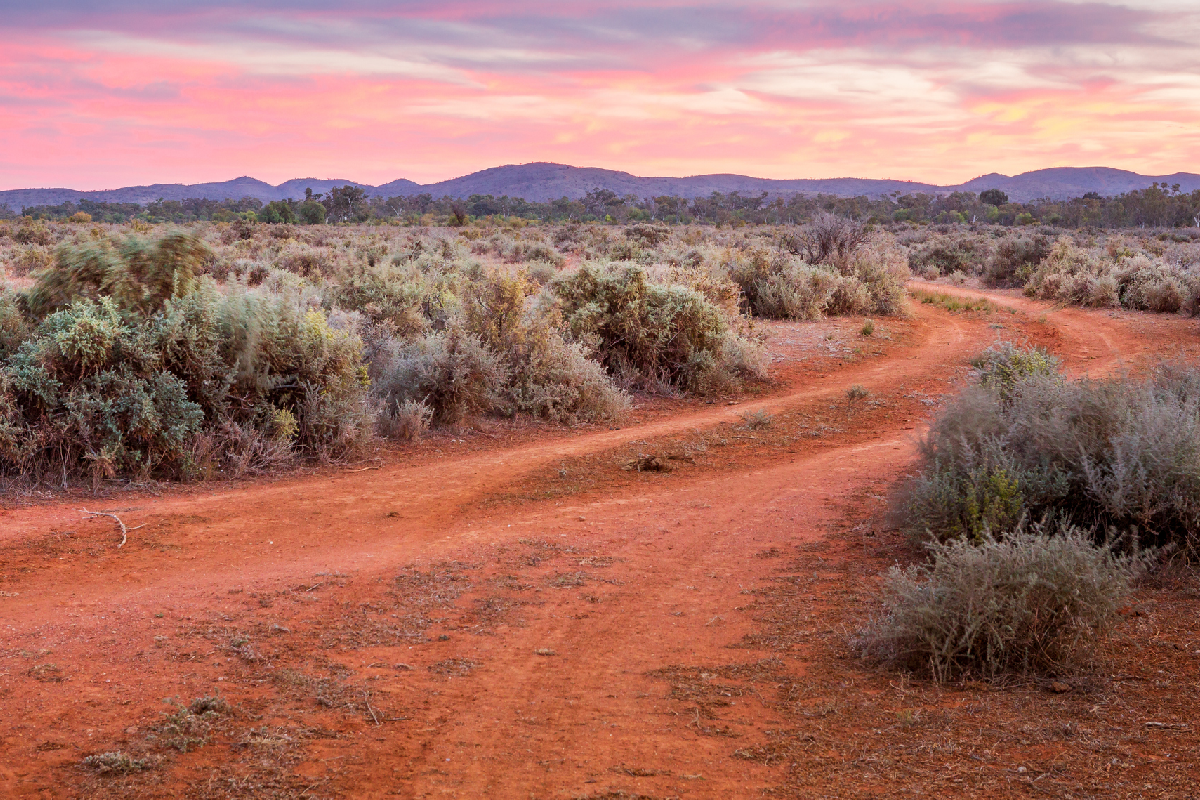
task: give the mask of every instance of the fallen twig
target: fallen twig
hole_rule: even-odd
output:
[[[90,511],[86,509],[80,509],[80,512],[90,517],[104,516],[114,519],[121,529],[122,535],[121,541],[117,546],[119,550],[126,543],[129,530],[137,530],[145,525],[139,525],[133,528],[128,528],[125,524],[115,513],[102,511],[98,512]]]

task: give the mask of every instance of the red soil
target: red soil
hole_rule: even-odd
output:
[[[843,629],[862,619],[875,574],[902,553],[880,516],[887,487],[911,467],[927,405],[962,376],[968,359],[998,337],[1047,344],[1076,375],[1135,367],[1149,356],[1193,356],[1200,324],[1180,318],[1053,308],[1006,292],[987,292],[998,312],[958,314],[916,303],[912,320],[883,323],[893,338],[849,357],[817,357],[817,331],[854,331],[851,321],[771,326],[772,348],[779,356],[774,393],[738,404],[664,403],[617,430],[530,431],[500,439],[436,440],[422,448],[390,454],[377,469],[331,471],[270,481],[8,507],[0,535],[0,743],[0,796],[7,797],[750,797],[770,787],[798,796],[931,795],[1025,796],[1040,788],[1027,771],[1000,779],[948,750],[913,763],[942,764],[938,779],[913,766],[905,785],[831,753],[880,735],[865,706],[833,733],[792,735],[778,758],[760,748],[802,725],[813,702],[841,703],[840,692],[884,699],[897,679],[865,668],[845,652]],[[233,709],[196,725],[192,742],[163,723],[179,702],[220,694]],[[629,452],[672,453],[690,442],[712,445],[668,474],[621,469]],[[914,688],[928,707],[948,714],[994,692],[967,686],[949,700],[937,686]],[[153,766],[127,774],[99,773],[82,765],[84,756],[119,750]],[[1002,727],[1041,691],[1033,686],[994,703],[990,725]],[[1166,719],[1175,752],[1196,748],[1192,723]],[[779,424],[749,435],[740,415],[761,408],[775,414]],[[113,519],[82,517],[84,508],[114,510],[132,529],[122,549]],[[856,410],[845,395],[853,383],[866,387],[874,403]],[[802,704],[775,698],[785,685],[817,692]],[[1150,741],[1124,757],[1145,764],[1162,747]],[[1192,614],[1179,592],[1153,599]],[[1070,750],[1056,743],[1034,747],[1045,759]],[[1064,784],[1089,786],[1099,765]],[[977,296],[982,292],[919,284],[932,291]],[[775,592],[784,586],[811,586],[807,592]]]

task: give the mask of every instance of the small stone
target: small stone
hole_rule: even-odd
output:
[[[1066,693],[1072,691],[1072,688],[1069,684],[1057,681],[1055,681],[1050,684],[1050,690],[1055,693]]]
[[[437,641],[449,641],[450,637],[449,635],[444,634],[437,636]]]
[[[539,648],[534,651],[536,655],[543,656],[555,656],[557,652],[552,649],[546,648]]]
[[[1026,767],[1022,766],[1021,766],[1017,768],[1017,772],[1020,774],[1024,774],[1028,771]]]

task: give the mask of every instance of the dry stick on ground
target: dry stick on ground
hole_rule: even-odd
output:
[[[145,525],[139,525],[133,528],[128,528],[125,524],[115,513],[109,512],[93,512],[86,509],[80,509],[80,512],[90,517],[105,516],[114,519],[120,527],[122,534],[122,539],[118,546],[118,550],[127,542],[127,535],[130,530],[137,530]]]

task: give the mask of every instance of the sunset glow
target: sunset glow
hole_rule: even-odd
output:
[[[500,164],[551,161],[662,176],[730,172],[773,178],[870,177],[956,183],[993,170],[1010,174],[1043,167],[1104,165],[1157,174],[1200,169],[1200,17],[1192,2],[784,2],[712,3],[665,0],[637,3],[461,2],[351,3],[332,8],[308,1],[241,5],[130,2],[94,2],[82,11],[55,1],[6,11],[0,39],[0,189],[53,186],[94,189],[155,182],[198,182],[250,175],[275,183],[303,176],[342,178],[375,184],[403,177],[429,183]]]

